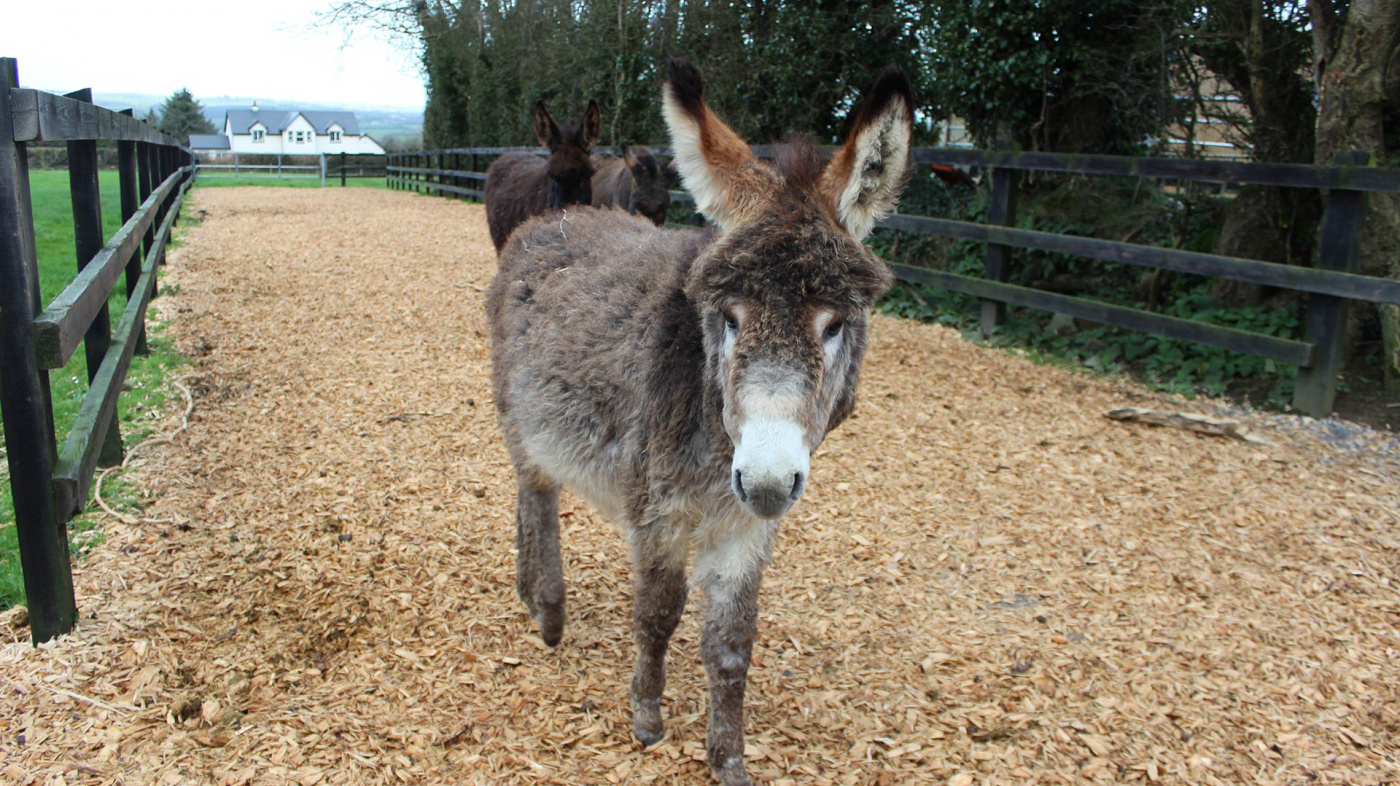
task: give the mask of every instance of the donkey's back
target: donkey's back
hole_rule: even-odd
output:
[[[488,294],[487,309],[492,331],[493,383],[507,443],[518,466],[572,488],[612,520],[628,520],[636,513],[636,485],[644,479],[625,476],[631,467],[640,468],[648,433],[661,415],[654,400],[659,385],[668,389],[670,402],[700,388],[697,380],[679,380],[665,376],[696,371],[702,356],[701,340],[683,290],[687,269],[706,239],[699,231],[658,229],[646,220],[617,211],[583,209],[533,218],[519,227],[501,253],[499,271]],[[692,354],[691,363],[659,363],[665,353]]]

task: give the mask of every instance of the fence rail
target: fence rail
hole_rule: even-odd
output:
[[[127,114],[93,106],[89,89],[61,96],[19,87],[17,61],[0,57],[0,405],[32,638],[36,644],[71,630],[77,616],[65,524],[81,511],[97,466],[120,464],[123,451],[117,416],[118,399],[133,355],[145,351],[145,312],[156,290],[157,269],[164,259],[167,242],[196,169],[190,150]],[[43,309],[29,183],[28,142],[66,140],[78,276]],[[81,343],[84,348],[90,382],[75,421],[59,450],[47,372],[64,367]],[[122,225],[109,239],[103,237],[97,141],[116,141]],[[114,332],[111,328],[107,297],[123,278],[128,301]]]
[[[899,280],[942,287],[982,298],[982,330],[987,334],[1004,322],[1006,304],[1057,312],[1127,329],[1199,343],[1295,364],[1300,368],[1293,401],[1295,410],[1320,417],[1331,413],[1342,359],[1347,309],[1351,300],[1400,305],[1400,281],[1356,274],[1366,192],[1400,193],[1400,171],[1373,166],[1365,153],[1343,152],[1333,166],[1047,153],[921,147],[912,153],[916,164],[963,167],[990,173],[991,185],[987,224],[902,214],[889,216],[877,226],[887,229],[983,242],[987,248],[982,278],[898,264],[890,265]],[[1017,173],[1026,171],[1275,186],[1324,190],[1325,210],[1319,234],[1319,266],[1312,268],[1015,228]],[[1307,298],[1303,340],[1291,340],[1010,284],[1014,248],[1034,249],[1137,266],[1228,279],[1296,291]],[[463,185],[463,181],[483,181],[488,159],[509,152],[546,153],[538,147],[468,147],[389,154],[385,177],[390,188],[482,198],[483,191]],[[773,146],[754,146],[756,156],[772,157]],[[671,192],[674,202],[693,202],[685,192]],[[668,145],[649,146],[658,155],[672,155]],[[613,148],[596,148],[594,152],[615,153]]]
[[[339,153],[306,155],[292,154],[250,154],[257,160],[266,160],[275,156],[276,163],[243,163],[239,153],[206,154],[207,160],[198,160],[197,167],[202,176],[214,178],[226,177],[275,178],[319,178],[321,187],[338,178],[344,187],[348,178],[381,178],[387,175],[385,165],[377,163],[366,163],[366,159],[383,159],[382,154],[353,154]],[[304,161],[308,158],[315,159],[315,164],[288,164],[283,157]]]

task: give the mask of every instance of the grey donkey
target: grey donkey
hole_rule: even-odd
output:
[[[671,60],[662,106],[683,182],[714,226],[704,232],[665,229],[620,211],[587,209],[533,219],[520,226],[504,247],[488,298],[495,397],[501,426],[517,473],[517,591],[550,647],[560,643],[566,617],[557,510],[560,487],[568,487],[617,526],[630,547],[634,577],[637,656],[631,690],[635,737],[647,747],[661,740],[666,651],[686,603],[688,555],[695,551],[691,580],[705,594],[701,651],[710,691],[707,760],[721,783],[750,784],[743,758],[743,700],[756,630],[759,586],[783,516],[804,492],[812,451],[852,412],[872,305],[893,283],[888,268],[860,243],[881,215],[893,209],[909,174],[912,101],[908,79],[897,67],[885,70],[855,119],[850,138],[826,164],[813,146],[799,141],[782,146],[770,165],[706,106],[700,73],[685,60]]]
[[[593,155],[592,202],[593,207],[613,207],[625,209],[630,213],[648,218],[658,226],[663,225],[671,199],[667,182],[668,169],[660,164],[650,149],[644,146],[633,146],[623,143],[620,147],[621,157]]]

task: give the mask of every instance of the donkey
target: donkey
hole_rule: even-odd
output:
[[[757,159],[748,145],[706,106],[700,73],[686,60],[669,61],[663,111],[684,184],[713,226],[704,231],[662,229],[620,211],[581,211],[566,222],[549,216],[524,223],[504,248],[488,296],[495,402],[517,478],[517,591],[549,647],[559,645],[566,620],[558,519],[559,488],[567,486],[617,525],[630,546],[634,577],[637,656],[631,691],[635,738],[647,747],[661,740],[666,651],[686,603],[688,551],[696,550],[692,580],[706,596],[701,647],[710,693],[707,759],[720,783],[750,784],[743,760],[743,699],[756,628],[759,586],[783,516],[805,491],[812,451],[853,411],[872,305],[893,283],[888,268],[860,243],[880,216],[893,208],[909,175],[912,98],[908,80],[899,68],[887,68],[857,115],[850,138],[827,165],[813,146],[800,141],[780,147],[772,165]]]
[[[642,146],[632,147],[623,142],[620,158],[593,156],[594,172],[592,180],[592,206],[597,207],[612,207],[625,208],[630,214],[647,217],[657,226],[663,226],[671,198],[667,183],[667,170],[660,166],[649,148]]]
[[[488,169],[484,190],[484,198],[490,234],[498,254],[514,229],[531,216],[573,205],[588,205],[591,200],[591,179],[593,172],[590,151],[601,134],[600,111],[596,102],[591,99],[579,125],[565,123],[562,127],[556,123],[542,100],[535,103],[533,122],[539,143],[550,152],[547,160],[526,152],[507,153],[496,159]]]

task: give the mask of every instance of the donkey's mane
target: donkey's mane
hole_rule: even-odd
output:
[[[794,136],[778,145],[773,155],[773,165],[790,189],[801,192],[809,191],[815,189],[826,164],[821,152],[809,137],[801,136]]]

